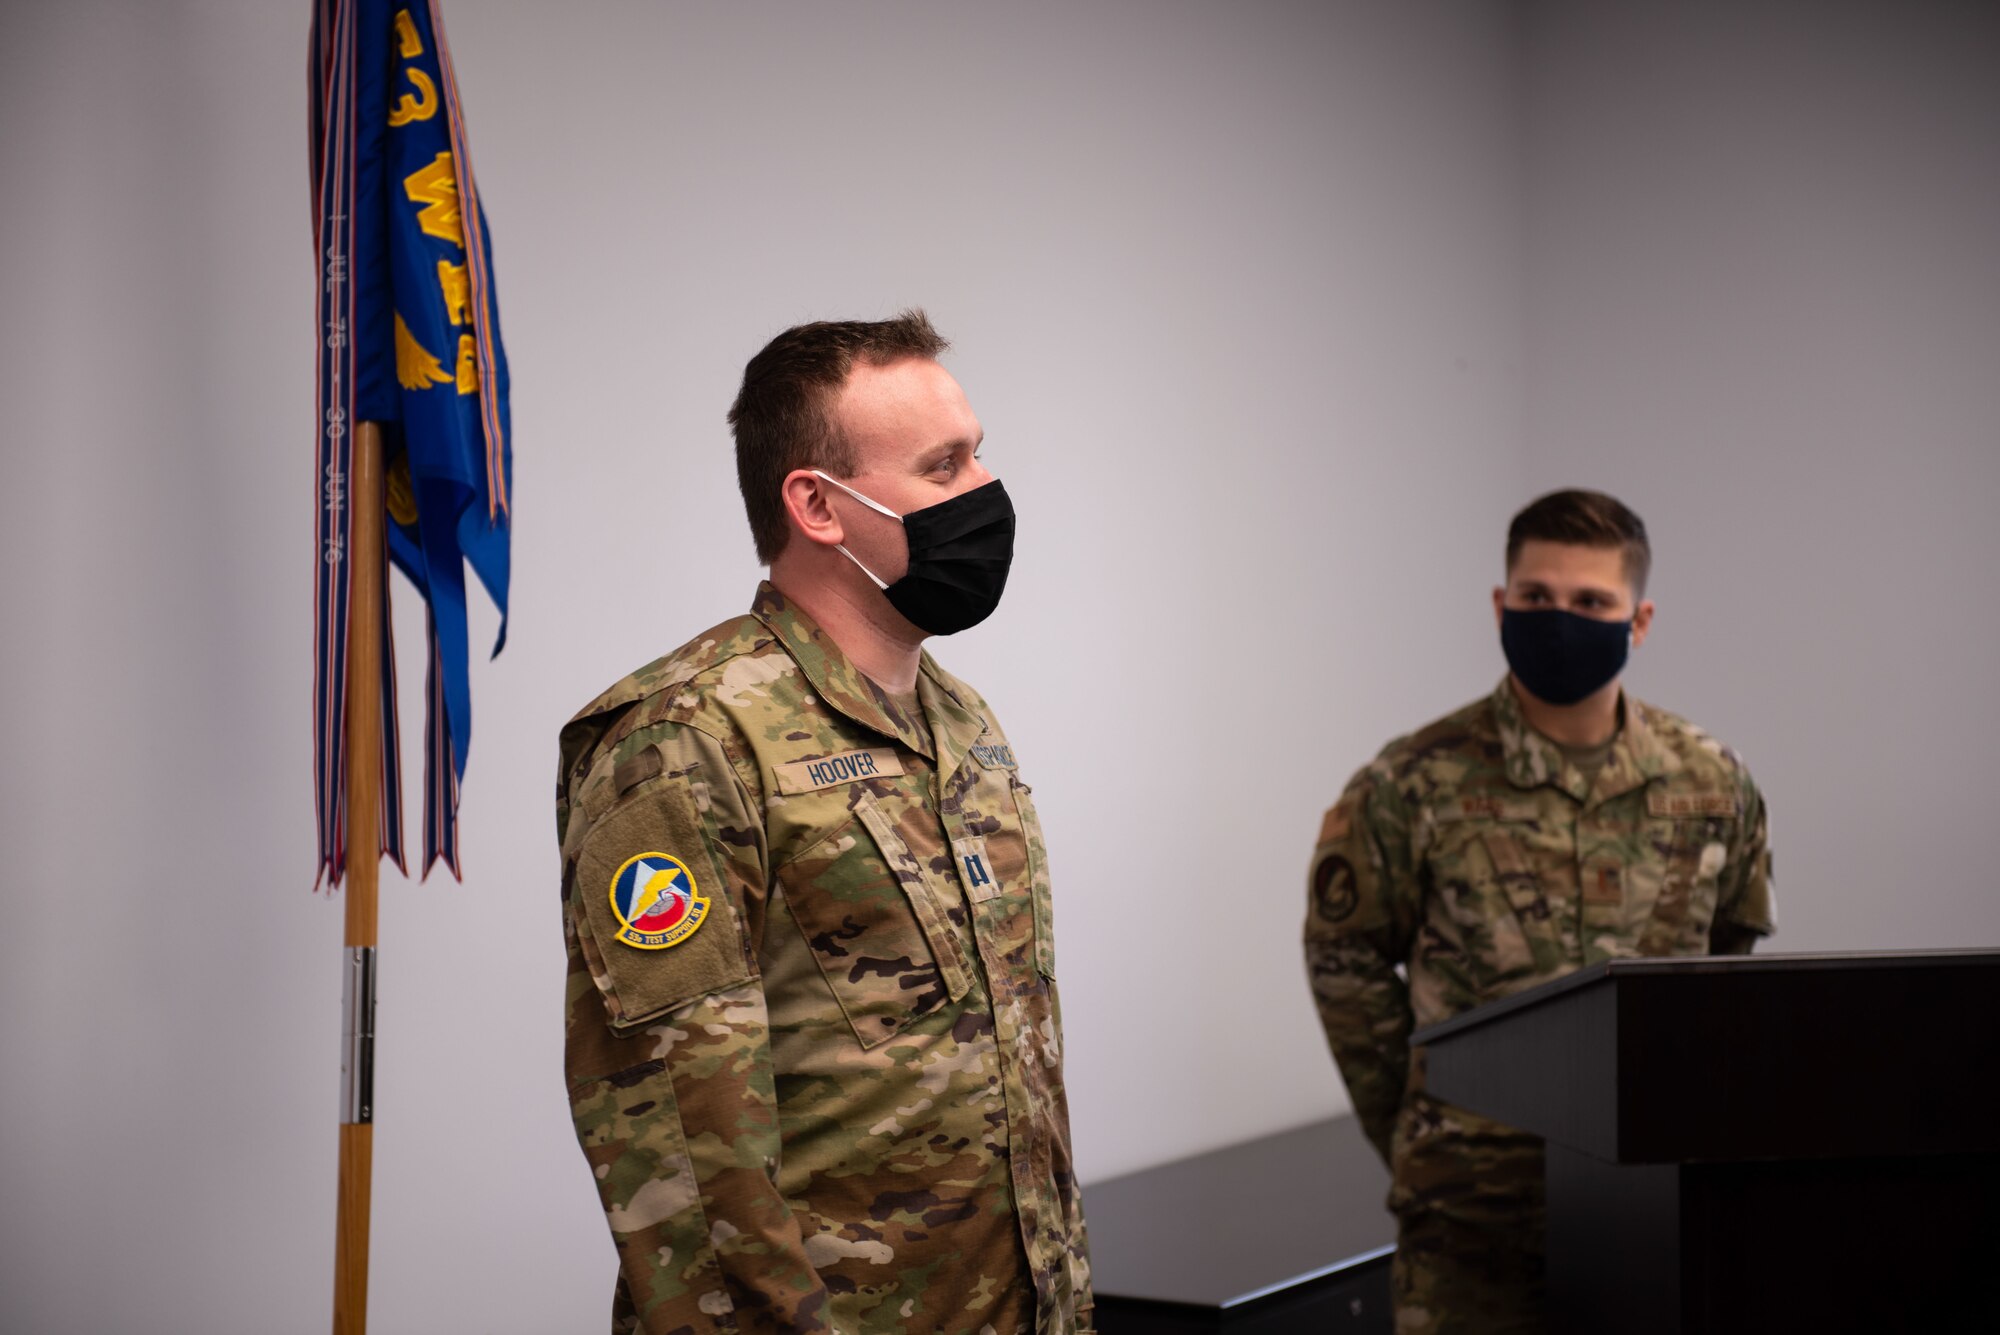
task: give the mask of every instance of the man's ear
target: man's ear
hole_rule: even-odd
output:
[[[1633,648],[1639,647],[1645,640],[1654,616],[1655,606],[1651,600],[1642,600],[1635,610],[1633,619],[1631,644]]]
[[[1496,627],[1500,626],[1503,620],[1505,589],[1497,585],[1492,591],[1492,598]]]
[[[792,528],[807,540],[829,548],[845,542],[844,529],[828,501],[830,486],[810,470],[798,469],[788,474],[781,485],[781,496]]]

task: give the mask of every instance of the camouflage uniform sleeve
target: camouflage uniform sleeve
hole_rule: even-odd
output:
[[[580,792],[568,793],[563,886],[569,961],[566,1075],[577,1136],[594,1173],[621,1263],[617,1316],[645,1332],[827,1331],[825,1287],[804,1252],[800,1229],[774,1181],[780,1148],[765,999],[754,961],[766,895],[764,833],[757,807],[719,741],[693,726],[667,722],[635,731],[595,757]],[[677,926],[701,912],[696,928],[667,945],[655,945],[672,913],[631,901],[633,879],[643,872],[647,893],[664,896],[693,881]]]
[[[1713,954],[1748,954],[1756,938],[1771,935],[1776,929],[1766,805],[1747,769],[1738,768],[1742,810],[1739,843],[1723,874],[1711,943]]]
[[[1359,773],[1325,817],[1311,867],[1304,937],[1308,973],[1326,1036],[1364,1130],[1385,1160],[1407,1081],[1412,1013],[1407,985],[1395,968],[1408,957],[1414,929],[1415,894],[1407,808],[1379,765]]]

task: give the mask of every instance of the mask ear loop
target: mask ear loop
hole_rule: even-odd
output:
[[[886,591],[888,586],[883,580],[862,563],[842,544],[836,544],[836,549],[859,568],[881,590]]]
[[[832,484],[870,508],[900,524],[902,516],[818,469],[810,470],[818,477]],[[849,559],[880,589],[886,591],[889,585],[865,565],[843,544],[836,544],[836,549]]]

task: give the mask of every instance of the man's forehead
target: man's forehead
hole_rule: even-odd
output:
[[[1597,585],[1605,587],[1624,587],[1627,580],[1623,547],[1573,544],[1531,538],[1522,544],[1508,572],[1509,580],[1514,583],[1533,582],[1569,585]]]
[[[844,434],[866,462],[893,462],[956,443],[976,444],[983,431],[956,379],[934,360],[908,358],[886,364],[856,363],[832,408]]]

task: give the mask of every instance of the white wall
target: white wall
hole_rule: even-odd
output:
[[[374,1330],[601,1331],[613,1265],[559,1085],[561,948],[549,792],[559,723],[605,682],[745,604],[755,577],[721,419],[747,355],[789,322],[929,306],[1024,516],[1017,579],[994,621],[937,651],[996,701],[1036,786],[1056,865],[1076,1136],[1087,1181],[1341,1108],[1297,962],[1302,866],[1321,807],[1382,740],[1485,690],[1501,669],[1485,606],[1506,516],[1536,490],[1576,481],[1624,493],[1654,525],[1663,616],[1634,681],[1744,747],[1772,795],[1787,949],[1993,943],[1976,765],[2000,740],[1989,692],[2000,403],[1993,11],[1969,4],[1177,4],[723,6],[451,0],[448,17],[495,242],[518,425],[515,638],[499,662],[475,664],[475,740],[464,805],[467,884],[385,885]],[[0,936],[0,1327],[41,1332],[319,1330],[326,1320],[332,1241],[340,903],[310,896],[311,265],[305,168],[304,6],[238,0],[0,6],[0,682],[6,925]],[[421,641],[417,606],[397,603],[404,651]]]
[[[1480,607],[1498,527],[1522,492],[1519,118],[1514,15],[1507,5],[1370,3],[723,6],[451,1],[448,17],[493,235],[516,397],[518,513],[512,647],[474,672],[476,719],[464,810],[467,884],[385,885],[373,1300],[375,1331],[601,1331],[613,1260],[568,1124],[559,1075],[561,968],[550,794],[556,728],[605,682],[746,604],[756,576],[721,419],[747,356],[790,322],[929,307],[1024,515],[1018,574],[1000,615],[939,654],[996,701],[1036,786],[1055,857],[1078,1155],[1087,1180],[1323,1115],[1345,1102],[1317,1034],[1296,951],[1303,865],[1321,807],[1385,736],[1482,690],[1499,669]],[[0,935],[0,1328],[41,1332],[312,1330],[326,1322],[332,1249],[340,903],[313,897],[309,738],[312,269],[305,181],[305,3],[72,1],[0,7],[0,391],[6,410],[0,529],[7,925]],[[421,643],[417,605],[399,593],[400,643]],[[416,659],[405,658],[406,722],[420,717]]]
[[[2000,564],[2000,10],[1990,4],[1777,0],[1711,5],[1543,0],[1528,7],[1530,490],[1575,483],[1609,488],[1639,508],[1655,534],[1659,621],[1632,672],[1637,692],[1696,718],[1744,751],[1771,800],[1782,950],[2000,946],[1986,762],[2000,750],[1994,577]]]

